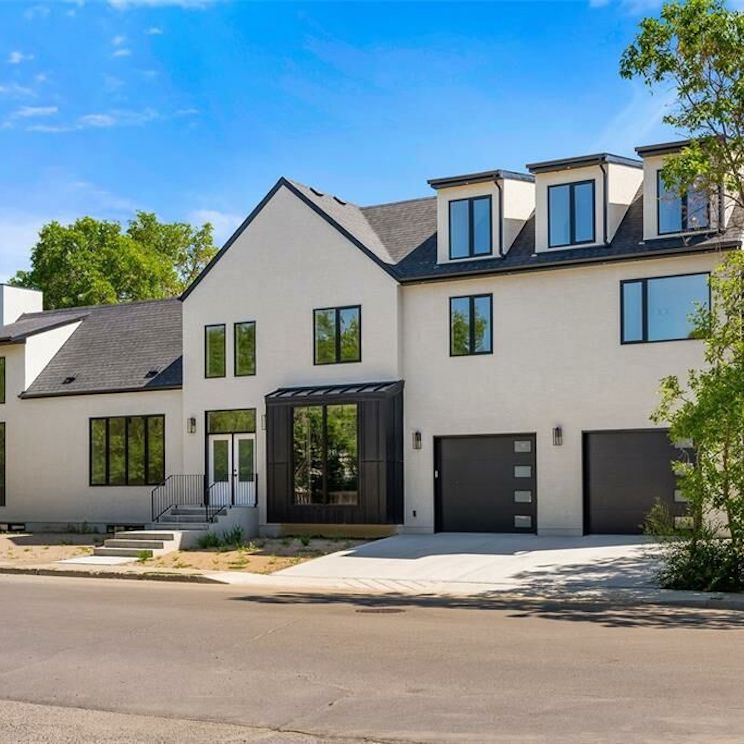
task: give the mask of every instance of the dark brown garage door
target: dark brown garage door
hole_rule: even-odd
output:
[[[680,452],[670,443],[667,431],[649,430],[593,432],[584,434],[585,520],[585,532],[599,534],[641,534],[644,519],[658,498],[668,506],[673,515],[682,516],[685,512],[685,504],[675,500],[676,479],[671,468],[671,460],[679,458]]]
[[[436,492],[436,530],[441,531],[468,532],[536,532],[536,473],[535,438],[533,434],[481,436],[445,437],[436,440],[435,464]]]

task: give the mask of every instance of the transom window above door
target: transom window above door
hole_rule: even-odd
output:
[[[490,255],[492,251],[492,208],[490,195],[472,198],[453,200],[449,202],[449,259],[458,259]]]
[[[593,180],[565,184],[548,186],[548,244],[550,248],[569,246],[595,242],[595,184]]]
[[[319,365],[357,362],[361,362],[361,306],[351,306],[315,309],[314,314],[314,364]]]

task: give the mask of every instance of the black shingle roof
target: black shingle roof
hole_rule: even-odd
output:
[[[738,232],[744,222],[744,215],[740,209],[735,209],[729,222],[730,228],[724,234],[712,233],[697,233],[682,237],[643,240],[643,218],[642,191],[640,188],[609,245],[553,250],[536,254],[534,250],[534,214],[523,227],[506,256],[482,259],[437,264],[436,232],[427,240],[408,254],[395,268],[400,282],[430,280],[442,277],[506,272],[564,266],[646,256],[672,255],[691,252],[716,250],[732,246],[740,240]],[[431,224],[429,228],[436,230],[435,224]]]
[[[40,313],[26,314],[13,323],[0,326],[0,343],[19,343],[34,335],[58,328],[81,320],[87,315],[87,311],[80,309],[72,309],[63,311]]]
[[[78,310],[84,314],[81,323],[22,397],[34,397],[179,388],[182,384],[182,303],[177,299],[91,307]],[[69,314],[69,310],[21,315],[18,323],[40,322],[43,318],[49,324]]]

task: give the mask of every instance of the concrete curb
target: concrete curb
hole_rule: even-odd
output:
[[[328,581],[316,584],[298,579],[287,581],[285,577],[273,577],[269,575],[228,572],[244,580],[235,583],[222,580],[215,574],[183,574],[151,571],[141,573],[35,567],[0,567],[0,575],[33,575],[37,576],[175,582],[260,590],[264,592],[304,594],[318,596],[330,596],[351,601],[362,596],[384,604],[385,600],[445,606],[449,603],[470,603],[506,609],[511,605],[537,604],[559,606],[600,605],[622,607],[662,606],[695,609],[712,609],[744,612],[744,594],[688,592],[683,591],[618,589],[600,590],[573,590],[565,594],[540,594],[511,591],[506,589],[472,592],[456,592],[454,582],[448,587],[420,587],[420,591],[404,591],[390,587],[357,586]]]
[[[0,575],[26,575],[83,578],[142,580],[221,585],[223,583],[201,574],[182,574],[162,572],[147,572],[137,573],[133,572],[95,571],[88,571],[80,569],[59,569],[40,567],[0,567]]]

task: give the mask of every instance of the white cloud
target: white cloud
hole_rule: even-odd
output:
[[[11,82],[11,83],[0,84],[0,95],[7,95],[14,98],[23,97],[33,97],[37,94],[30,88]]]
[[[44,5],[33,5],[24,12],[24,18],[29,21],[32,21],[38,19],[44,19],[48,17],[50,13],[50,8]]]
[[[600,135],[589,148],[614,152],[633,152],[633,147],[644,144],[643,140],[662,125],[663,118],[675,101],[677,93],[672,89],[653,95],[642,83],[635,83],[631,97],[625,104],[607,123]]]
[[[118,48],[113,52],[112,57],[126,57],[131,56],[131,50],[127,48]]]
[[[39,83],[43,83],[47,81],[48,77],[46,73],[39,73],[34,76],[34,78],[35,82]]]
[[[164,31],[160,28],[154,26],[149,28],[144,32],[148,35],[162,35]]]
[[[20,51],[15,50],[10,52],[7,62],[14,65],[19,64],[25,61],[29,61],[34,59],[34,54],[25,54]]]
[[[215,244],[222,245],[233,233],[246,217],[244,215],[222,212],[217,210],[203,209],[201,210],[194,210],[187,215],[187,220],[193,224],[200,225],[207,222],[211,223],[214,229]]]
[[[81,128],[86,128],[90,127],[94,128],[109,127],[116,125],[116,118],[109,114],[89,114],[83,116],[78,119],[78,123]]]
[[[14,118],[33,118],[50,116],[56,114],[59,110],[57,106],[22,106],[10,115]]]
[[[213,4],[216,0],[108,0],[109,6],[123,10],[134,7],[177,7],[189,9],[198,9],[206,7]]]
[[[122,35],[117,35],[112,38],[111,43],[115,46],[120,46],[124,44],[126,40],[126,36]]]
[[[105,112],[99,112],[87,114],[80,117],[73,123],[49,124],[35,124],[27,127],[27,131],[43,133],[62,133],[87,129],[105,129],[123,126],[140,126],[161,117],[157,111],[149,108],[139,111],[118,109]]]
[[[194,116],[199,114],[201,112],[195,108],[185,108],[183,109],[179,109],[174,112],[174,116]]]
[[[110,93],[118,90],[125,85],[124,81],[116,77],[111,75],[105,74],[103,77],[104,86],[104,90]]]

